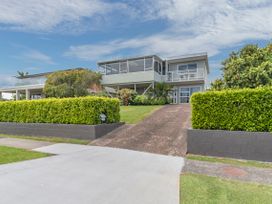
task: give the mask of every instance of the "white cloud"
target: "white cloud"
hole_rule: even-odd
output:
[[[82,20],[85,18],[90,18],[99,15],[104,15],[111,10],[116,9],[123,6],[123,4],[113,3],[106,3],[101,0],[32,0],[19,1],[17,0],[1,0],[0,7],[0,28],[3,29],[26,30],[27,31],[56,31],[59,27],[61,31],[66,28],[71,32],[78,31],[82,29],[88,29],[82,27]]]
[[[167,22],[168,28],[159,33],[147,36],[128,39],[121,39],[95,44],[71,46],[65,55],[73,56],[85,60],[93,60],[105,58],[126,49],[136,49],[135,54],[151,54],[155,53],[164,56],[169,56],[206,51],[212,56],[216,55],[224,48],[232,47],[241,43],[247,40],[267,40],[271,39],[272,29],[272,2],[269,0],[262,0],[258,1],[254,0],[193,0],[173,0],[169,1],[161,0],[139,0],[133,2],[143,6],[137,6],[137,11],[138,19],[151,20],[163,20]]]
[[[0,83],[0,87],[4,87],[13,86],[16,82],[17,79],[15,77],[5,74],[0,74],[0,80],[1,78]]]
[[[44,63],[49,64],[55,64],[51,58],[51,57],[39,51],[35,50],[29,50],[25,52],[18,58],[21,58],[25,60],[29,61],[33,62],[32,61]]]

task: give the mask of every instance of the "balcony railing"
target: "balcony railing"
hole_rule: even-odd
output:
[[[203,71],[199,72],[184,72],[174,71],[170,71],[166,73],[164,81],[169,82],[175,82],[186,81],[203,80],[205,79],[205,76]]]

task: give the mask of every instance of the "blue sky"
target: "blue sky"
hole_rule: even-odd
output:
[[[253,43],[262,46],[271,41],[272,27],[272,0],[193,0],[110,0],[28,0],[23,1],[11,0],[1,0],[0,7],[0,86],[8,86],[14,83],[13,77],[17,70],[35,73],[78,67],[96,68],[96,61],[101,60],[134,55],[149,54],[157,54],[162,57],[175,56],[200,52],[208,52],[211,71],[209,79],[212,80],[220,76],[220,63],[232,51],[237,50],[247,43]]]

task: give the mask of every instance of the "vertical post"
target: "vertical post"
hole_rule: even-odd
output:
[[[135,83],[134,86],[134,91],[137,92],[137,88]]]
[[[2,98],[2,92],[0,92],[0,101]]]
[[[27,88],[25,91],[26,96],[26,100],[30,100],[30,92]]]
[[[20,94],[19,90],[16,90],[16,101],[19,100],[20,100]]]
[[[154,68],[155,60],[154,55],[152,58],[152,70],[156,71],[155,70]]]

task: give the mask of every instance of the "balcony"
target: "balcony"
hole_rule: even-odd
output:
[[[173,71],[168,71],[164,77],[164,81],[167,82],[177,82],[188,81],[192,81],[205,80],[205,75],[204,71],[193,72],[185,71],[187,72]]]

